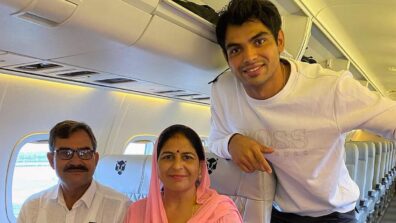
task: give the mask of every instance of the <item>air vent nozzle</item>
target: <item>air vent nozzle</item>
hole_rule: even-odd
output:
[[[93,75],[98,74],[97,72],[89,71],[75,71],[77,72],[72,72],[60,74],[58,74],[59,76],[68,77],[74,77],[89,76]]]
[[[198,98],[193,98],[193,100],[208,100],[211,98],[209,97],[196,97]]]
[[[17,67],[15,68],[29,71],[40,71],[45,69],[49,69],[62,67],[61,65],[49,63],[36,63],[38,64],[34,64],[26,65]]]
[[[168,90],[166,91],[161,91],[155,92],[153,93],[161,94],[176,93],[181,92],[185,92],[182,90]]]
[[[125,78],[110,78],[112,79],[108,79],[96,80],[96,82],[110,84],[126,83],[129,82],[136,82],[136,80],[129,79]]]
[[[184,94],[174,95],[177,97],[183,97],[196,96],[201,95],[199,94],[194,93],[190,94]]]

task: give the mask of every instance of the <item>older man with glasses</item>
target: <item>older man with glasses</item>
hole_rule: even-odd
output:
[[[25,202],[18,217],[18,223],[48,223],[52,222],[79,223],[100,223],[123,222],[125,212],[131,201],[126,196],[100,184],[93,179],[94,172],[99,159],[99,155],[96,151],[97,142],[94,135],[90,127],[84,123],[67,120],[56,124],[50,131],[49,144],[50,152],[46,155],[51,166],[56,172],[59,179],[58,185],[33,195]]]

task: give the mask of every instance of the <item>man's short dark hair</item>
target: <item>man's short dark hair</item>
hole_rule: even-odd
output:
[[[277,44],[277,37],[280,30],[282,22],[281,17],[275,5],[267,0],[231,0],[227,7],[220,12],[220,16],[216,26],[216,35],[218,44],[222,47],[223,52],[227,59],[227,53],[225,43],[225,38],[227,30],[228,25],[241,25],[248,21],[258,20],[262,22],[271,32]]]
[[[95,151],[96,151],[97,142],[92,130],[88,125],[82,122],[79,122],[70,120],[66,120],[56,124],[50,131],[49,140],[49,148],[51,152],[55,152],[55,139],[58,138],[66,139],[70,137],[71,134],[81,130],[85,131],[89,136],[90,137],[94,152]]]

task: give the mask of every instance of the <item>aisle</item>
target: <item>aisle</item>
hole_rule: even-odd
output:
[[[383,219],[382,217],[381,223],[396,223],[396,197],[394,197],[392,201],[389,205],[385,213]]]

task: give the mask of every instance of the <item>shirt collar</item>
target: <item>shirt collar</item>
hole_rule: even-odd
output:
[[[92,180],[91,184],[83,195],[76,203],[77,204],[82,202],[89,208],[90,208],[92,203],[97,189],[97,185],[95,181],[96,180]],[[50,191],[46,197],[49,199],[56,200],[61,204],[66,202],[64,202],[63,194],[61,192],[60,185],[58,182],[58,185],[53,188],[54,189]]]

